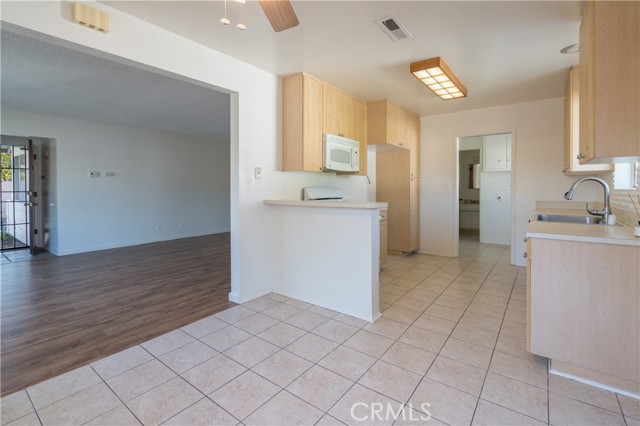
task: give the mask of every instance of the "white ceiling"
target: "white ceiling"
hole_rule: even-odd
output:
[[[229,141],[230,95],[196,85],[76,51],[5,31],[0,31],[1,61],[1,107],[36,113],[57,115],[112,124],[206,137],[219,141]]]
[[[245,6],[246,32],[235,29],[239,13],[239,3],[228,1],[229,17],[233,24],[225,27],[219,22],[224,10],[223,1],[151,1],[103,1],[110,6],[278,75],[285,75],[303,71],[367,101],[385,98],[422,116],[563,96],[569,67],[578,62],[578,54],[564,55],[558,53],[562,47],[577,42],[583,2],[563,1],[470,1],[292,1],[293,6],[300,20],[300,26],[280,33],[274,33],[256,1],[249,0]],[[441,55],[468,89],[469,98],[442,102],[408,72],[409,63]],[[393,43],[374,22],[394,13],[413,35],[413,39]]]
[[[561,55],[558,50],[577,41],[582,2],[555,1],[445,2],[417,1],[292,1],[301,25],[280,33],[274,33],[256,1],[249,0],[245,6],[246,31],[237,30],[239,3],[228,1],[230,27],[219,24],[225,5],[220,1],[103,1],[110,6],[278,75],[286,75],[303,71],[367,101],[386,98],[421,116],[563,96],[569,67],[578,62],[578,55]],[[229,140],[229,95],[199,86],[2,30],[1,37],[1,107],[109,123]],[[435,56],[442,56],[469,90],[469,98],[443,102],[407,72],[409,63]],[[394,13],[415,37],[395,44],[380,29],[374,21]]]

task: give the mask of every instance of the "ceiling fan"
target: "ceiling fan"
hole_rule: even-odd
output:
[[[268,19],[275,32],[280,32],[296,26],[300,23],[299,22],[294,10],[289,0],[259,0],[260,6]]]

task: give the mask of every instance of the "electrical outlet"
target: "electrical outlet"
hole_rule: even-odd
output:
[[[98,171],[90,171],[89,173],[89,177],[98,177],[100,176],[100,172]]]
[[[261,179],[262,175],[262,172],[261,167],[255,167],[254,170],[254,175],[255,179]]]
[[[104,176],[107,177],[112,177],[116,174],[115,173],[111,171],[108,171],[104,173]]]
[[[178,227],[178,229],[183,230],[184,228],[184,224],[183,222],[179,222]]]
[[[160,232],[163,230],[163,226],[160,224],[158,224],[157,227],[157,231]]]

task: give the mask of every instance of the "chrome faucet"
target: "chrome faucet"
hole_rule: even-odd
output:
[[[589,202],[586,203],[586,209],[591,215],[600,216],[603,218],[602,223],[606,225],[608,222],[609,215],[611,214],[610,201],[610,190],[609,186],[603,179],[596,177],[584,177],[574,182],[569,191],[565,193],[564,198],[568,200],[572,200],[575,191],[577,187],[581,182],[588,181],[594,181],[599,183],[603,187],[604,191],[604,208],[602,211],[596,210],[592,211],[589,207]]]

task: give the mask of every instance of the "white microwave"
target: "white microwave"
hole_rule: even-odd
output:
[[[353,140],[339,136],[330,134],[323,134],[323,171],[359,172],[359,157],[360,145],[358,141]]]

